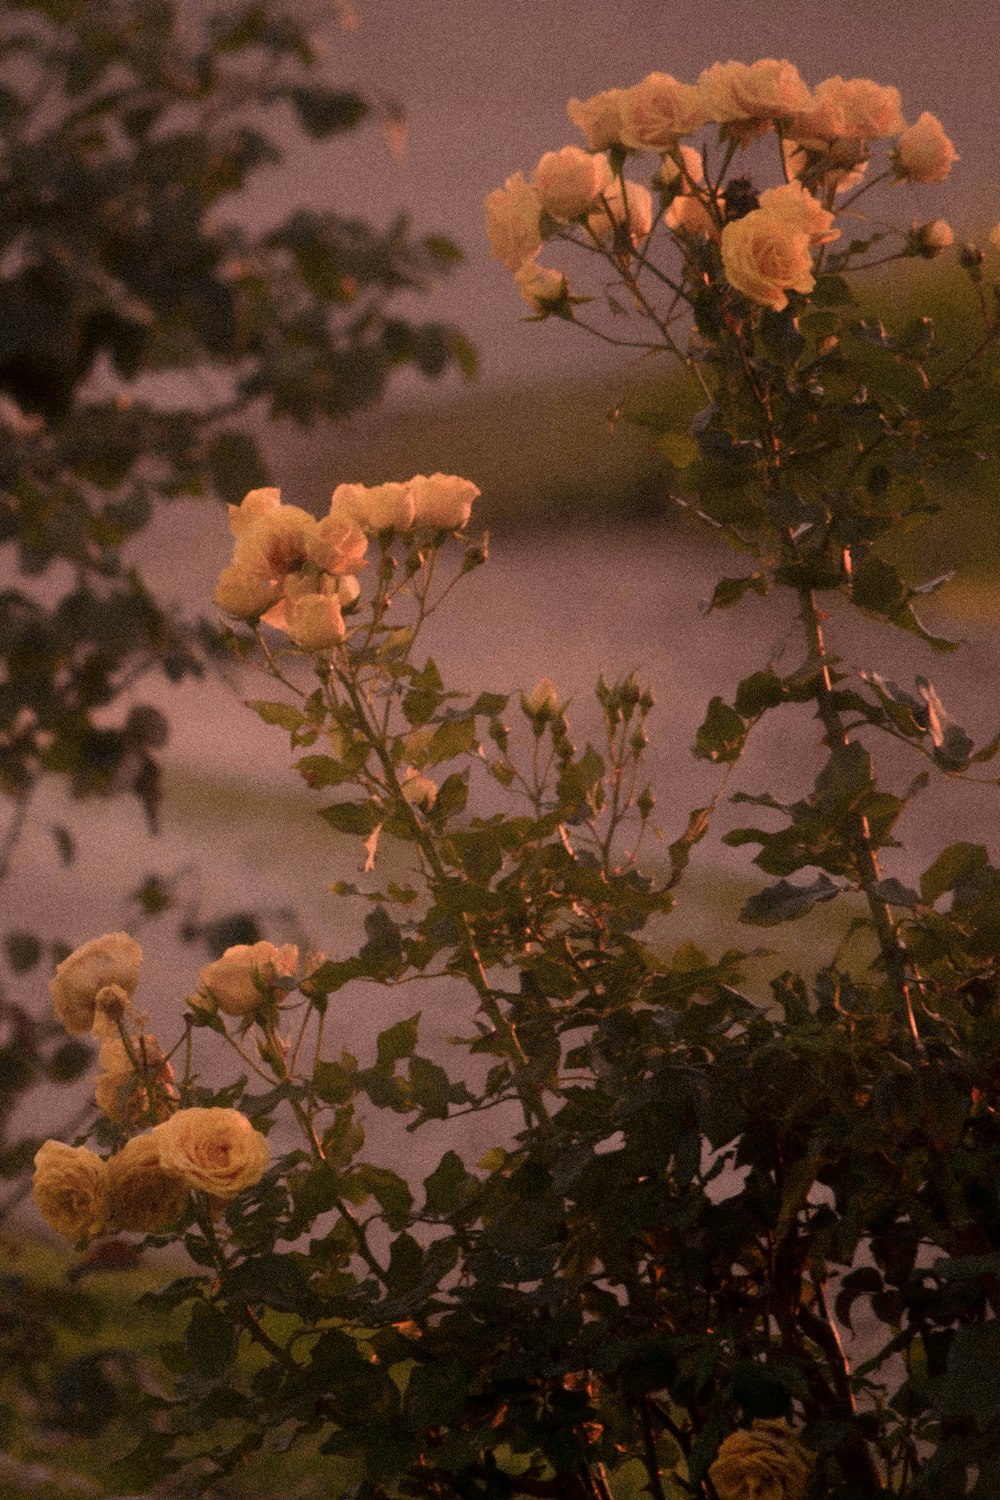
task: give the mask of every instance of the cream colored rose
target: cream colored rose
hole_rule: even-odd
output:
[[[941,183],[948,177],[952,164],[960,158],[938,119],[931,113],[923,111],[916,123],[901,133],[893,159],[896,172],[899,177],[923,184]]]
[[[84,1147],[73,1147],[48,1139],[34,1156],[35,1172],[32,1185],[33,1196],[43,1217],[52,1228],[74,1243],[90,1239],[108,1231],[106,1164],[97,1154]]]
[[[528,262],[514,274],[523,299],[534,313],[545,314],[563,303],[568,295],[569,288],[564,274],[552,268],[542,266],[535,262]]]
[[[949,223],[943,219],[937,219],[921,224],[915,222],[911,229],[910,236],[911,247],[915,252],[928,259],[934,258],[954,243],[954,233]]]
[[[558,151],[548,152],[541,157],[532,176],[532,184],[539,197],[543,210],[556,220],[566,222],[583,217],[593,206],[596,198],[612,181],[611,169],[605,156],[588,152],[574,146],[566,146]]]
[[[699,75],[698,87],[706,117],[719,123],[738,127],[743,124],[760,129],[776,119],[787,118],[809,108],[812,103],[810,92],[792,62],[767,58],[748,65],[737,61],[714,64]]]
[[[438,789],[435,782],[411,766],[405,772],[401,780],[401,791],[405,801],[427,812],[432,808],[436,799]]]
[[[99,1064],[104,1071],[95,1079],[95,1097],[98,1107],[112,1120],[131,1129],[166,1118],[172,1111],[172,1101],[177,1099],[173,1068],[165,1057],[158,1039],[152,1033],[133,1037],[133,1049],[141,1064],[141,1072],[136,1071],[121,1039],[107,1040],[100,1049]]]
[[[690,133],[704,124],[708,116],[701,93],[697,87],[679,82],[668,73],[652,72],[638,84],[623,91],[619,104],[622,143],[632,149],[664,152],[682,135]]]
[[[359,519],[334,508],[332,504],[330,512],[316,523],[316,527],[306,538],[305,547],[306,557],[327,574],[339,576],[358,573],[365,568],[368,543],[364,526]]]
[[[881,85],[870,79],[858,78],[846,80],[837,75],[819,84],[814,91],[814,107],[825,112],[829,118],[841,122],[837,134],[868,140],[899,134],[905,127],[899,90],[892,86]],[[796,125],[793,133],[804,135]]]
[[[521,695],[522,708],[529,717],[543,719],[553,718],[558,712],[560,708],[558,690],[552,679],[543,676],[528,693]]]
[[[815,284],[808,234],[803,230],[795,229],[782,217],[757,209],[724,226],[721,237],[723,268],[729,283],[753,301],[780,311],[787,306],[787,289],[793,289],[802,293],[810,292]]]
[[[227,949],[221,957],[201,970],[199,990],[225,1014],[236,1016],[248,1015],[263,1005],[275,1002],[285,992],[276,981],[294,977],[298,962],[298,948],[291,943],[278,948],[266,940],[250,945],[235,945]]]
[[[193,1107],[180,1110],[151,1132],[157,1146],[161,1169],[180,1178],[190,1187],[220,1199],[230,1199],[259,1180],[268,1166],[269,1150],[266,1138],[252,1126],[247,1118],[235,1109]]]
[[[627,222],[630,238],[634,243],[650,234],[653,220],[653,207],[651,193],[642,185],[633,181],[616,179],[602,197],[601,207],[589,216],[587,222],[592,233],[600,240],[607,240],[612,237],[616,226]]]
[[[307,592],[285,603],[285,627],[293,642],[304,651],[311,652],[326,650],[344,639],[346,629],[339,601],[335,595],[318,592]]]
[[[141,947],[123,931],[92,939],[78,948],[59,964],[49,987],[56,1016],[68,1033],[77,1034],[89,1031],[94,1026],[98,992],[106,987],[115,986],[127,997],[131,996],[138,984],[142,955]]]
[[[664,222],[667,228],[674,232],[687,236],[702,236],[718,238],[719,228],[704,202],[696,195],[683,193],[677,195],[668,206],[664,214]]]
[[[232,557],[232,566],[243,571],[280,584],[288,573],[297,570],[308,558],[308,542],[314,538],[317,530],[317,520],[302,508],[292,505],[283,505],[254,519],[237,534]]]
[[[701,153],[692,147],[682,144],[664,153],[661,159],[661,164],[657,174],[660,184],[666,187],[679,182],[683,190],[689,190],[691,186],[702,183],[704,179],[704,165]]]
[[[339,485],[333,492],[330,515],[343,517],[353,522],[365,532],[376,533],[388,530],[405,531],[413,524],[413,501],[407,485],[398,481],[371,487],[356,483]]]
[[[840,230],[832,228],[835,215],[823,207],[812,194],[798,180],[762,192],[759,202],[760,210],[780,217],[793,228],[807,233],[811,246],[829,243],[840,237]]]
[[[153,1133],[135,1136],[106,1163],[107,1208],[110,1226],[113,1230],[145,1234],[161,1233],[174,1225],[184,1212],[188,1201],[189,1186],[181,1176],[165,1170],[161,1163],[159,1145]]]
[[[525,179],[522,173],[518,172],[506,180],[504,188],[495,190],[486,199],[487,231],[492,255],[513,271],[538,254],[542,243],[540,231],[541,202],[538,193]]]
[[[590,146],[596,150],[602,150],[621,143],[622,122],[621,117],[621,105],[624,89],[613,89],[600,92],[583,101],[572,97],[567,104],[567,115],[581,130]]]
[[[416,475],[409,482],[408,488],[414,504],[414,526],[455,530],[464,527],[470,518],[472,505],[481,492],[471,481],[458,476],[436,473],[430,476]]]
[[[268,487],[254,490],[248,493],[239,505],[228,505],[228,512],[230,528],[234,536],[238,536],[251,525],[268,515],[275,513],[280,507],[280,489]]]
[[[280,584],[276,581],[230,564],[220,573],[215,592],[215,602],[223,612],[245,621],[256,620],[275,604],[280,592]]]
[[[708,1474],[720,1500],[804,1500],[813,1461],[812,1456],[784,1421],[756,1419],[749,1430],[736,1431],[724,1440]]]

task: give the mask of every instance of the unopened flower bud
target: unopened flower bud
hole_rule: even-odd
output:
[[[910,254],[921,256],[928,259],[934,258],[954,243],[954,234],[949,224],[943,219],[936,219],[922,224],[914,224],[911,229],[908,248]]]
[[[521,703],[523,710],[527,716],[538,721],[553,719],[559,710],[559,701],[558,690],[553,682],[548,677],[542,677],[535,685],[529,693],[521,695]]]

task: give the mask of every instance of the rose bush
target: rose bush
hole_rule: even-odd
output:
[[[559,218],[520,172],[486,202],[492,250],[528,288],[544,241],[625,291],[640,337],[605,330],[598,296],[535,297],[539,322],[555,312],[584,332],[679,363],[698,407],[686,421],[669,401],[621,405],[671,456],[679,505],[739,550],[745,571],[718,579],[708,610],[775,601],[783,647],[709,700],[692,752],[719,772],[711,799],[659,830],[643,766],[654,700],[635,677],[597,684],[597,733],[581,749],[555,683],[468,695],[450,689],[422,646],[424,628],[462,576],[486,561],[484,541],[466,536],[477,486],[445,473],[374,488],[341,485],[322,520],[257,490],[233,513],[234,569],[267,585],[266,610],[221,588],[238,652],[256,640],[278,696],[251,706],[289,734],[295,764],[329,828],[357,851],[357,877],[334,888],[361,916],[334,956],[241,944],[203,972],[199,992],[176,1004],[182,1037],[166,1055],[140,1040],[137,1017],[117,1008],[118,1041],[149,1102],[143,1112],[108,1111],[90,1148],[49,1142],[39,1152],[36,1198],[55,1229],[82,1242],[115,1225],[182,1243],[195,1267],[158,1297],[188,1314],[183,1342],[171,1354],[176,1391],[149,1395],[149,1433],[111,1482],[136,1491],[180,1468],[206,1486],[261,1448],[306,1440],[349,1468],[358,1500],[402,1494],[424,1500],[612,1500],[642,1492],[658,1500],[858,1500],[995,1495],[1000,1479],[994,1432],[1000,1355],[999,870],[986,843],[954,842],[919,870],[897,836],[935,776],[987,782],[1000,734],[977,744],[922,672],[910,683],[849,659],[891,627],[927,652],[953,649],[920,619],[920,600],[946,581],[910,582],[892,556],[893,537],[927,512],[932,485],[967,477],[998,423],[974,403],[1000,334],[991,248],[960,251],[979,327],[953,355],[939,349],[926,320],[879,323],[855,299],[856,271],[948,250],[942,221],[858,235],[859,199],[909,158],[912,180],[941,168],[937,132],[886,149],[884,168],[846,188],[877,140],[906,133],[897,91],[869,80],[832,78],[811,91],[789,62],[766,59],[707,68],[691,97],[667,74],[638,86],[650,186],[627,174],[637,97],[616,88],[569,108],[600,163],[601,209]],[[724,801],[752,810],[723,842],[753,849],[756,876],[721,955],[673,939],[669,912]],[[447,986],[448,1046],[420,1050],[420,1011],[393,1020],[359,1056],[347,1049],[343,1015],[376,984],[384,995]],[[822,903],[843,914],[838,931],[776,971],[746,932],[797,920]],[[783,769],[782,792],[734,779],[758,722],[774,712],[803,745]],[[444,1150],[422,1183],[407,1166],[406,1133],[431,1125]],[[662,152],[674,104],[691,132],[712,120],[701,173],[676,139]],[[773,133],[773,182],[732,169],[742,148]],[[295,609],[336,598],[338,627],[304,640]],[[232,1082],[208,1088],[198,1053],[211,1040],[235,1062]],[[364,1127],[376,1111],[406,1127],[369,1152]],[[833,644],[851,611],[869,622],[864,647]],[[467,1161],[466,1116],[489,1132],[490,1149]]]

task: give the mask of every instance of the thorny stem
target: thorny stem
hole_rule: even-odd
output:
[[[858,877],[868,905],[884,966],[890,982],[902,1001],[909,1030],[918,1054],[923,1055],[924,1049],[917,1025],[907,953],[887,903],[879,895],[876,888],[882,878],[867,819],[863,814],[854,814],[854,848]],[[810,657],[819,669],[820,679],[817,695],[817,709],[831,752],[850,743],[849,734],[841,714],[834,701],[834,691],[822,627],[822,618],[812,589],[799,589],[800,615],[805,631]]]

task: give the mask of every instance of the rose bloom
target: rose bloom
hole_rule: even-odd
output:
[[[692,194],[683,193],[677,195],[668,206],[664,214],[664,223],[671,231],[689,236],[718,237],[718,227],[707,207],[699,197]]]
[[[621,115],[622,89],[613,89],[600,92],[583,101],[572,97],[567,104],[567,115],[581,130],[590,146],[596,150],[602,150],[621,143],[622,120]]]
[[[800,182],[796,181],[762,192],[759,202],[760,210],[780,217],[793,228],[806,233],[812,246],[830,243],[840,236],[840,230],[831,228],[835,215],[824,208],[810,192],[806,190]]]
[[[569,290],[565,275],[557,270],[542,266],[535,262],[528,262],[514,274],[523,300],[536,313],[545,315],[565,300]]]
[[[829,116],[842,122],[837,134],[869,140],[899,134],[905,127],[899,90],[892,86],[885,86],[864,78],[845,80],[839,74],[819,84],[814,91],[814,107],[828,112]]]
[[[158,1039],[151,1033],[133,1038],[134,1049],[144,1066],[143,1073],[136,1073],[121,1039],[109,1040],[101,1046],[98,1063],[104,1070],[95,1080],[95,1100],[101,1111],[116,1123],[132,1128],[163,1119],[171,1112],[171,1100],[178,1096],[173,1084],[174,1070],[164,1055]],[[150,1089],[151,1080],[155,1081],[157,1088]]]
[[[187,1186],[223,1200],[230,1199],[259,1180],[268,1166],[269,1150],[266,1138],[252,1126],[246,1116],[231,1108],[192,1108],[180,1109],[151,1133],[158,1149],[161,1168],[167,1173],[181,1178]]]
[[[660,167],[657,174],[660,184],[667,187],[680,181],[681,190],[688,191],[691,184],[701,184],[704,179],[704,165],[701,153],[693,147],[681,143],[662,155]]]
[[[593,206],[598,194],[607,188],[613,179],[606,156],[588,152],[574,146],[567,146],[558,151],[545,153],[538,162],[532,177],[532,182],[545,212],[555,219],[564,222],[582,218]]]
[[[129,998],[137,986],[142,958],[142,948],[124,932],[117,932],[92,939],[75,950],[59,964],[49,986],[55,1014],[68,1033],[77,1034],[89,1031],[94,1026],[98,992],[115,985]]]
[[[936,219],[922,224],[916,223],[911,228],[910,240],[917,253],[928,259],[934,258],[954,243],[954,233],[949,223],[943,219]]]
[[[529,717],[550,719],[554,717],[559,710],[559,700],[558,689],[552,680],[543,676],[528,693],[521,696],[521,703],[523,710]]]
[[[248,1015],[263,1005],[274,1001],[285,992],[277,987],[276,980],[294,976],[298,962],[298,948],[292,944],[283,945],[280,949],[266,940],[250,945],[235,945],[227,949],[222,956],[202,969],[199,978],[199,992],[215,1003],[225,1014],[236,1016]]]
[[[334,508],[331,501],[331,511],[316,523],[315,530],[306,536],[305,549],[307,558],[326,573],[337,576],[361,572],[366,565],[367,539],[364,528],[358,518],[349,516]]]
[[[409,482],[408,488],[414,503],[414,522],[416,526],[456,530],[465,526],[470,518],[472,505],[481,492],[474,483],[458,476],[436,473],[430,476],[416,475]]]
[[[541,202],[537,192],[525,179],[521,172],[506,179],[504,188],[494,190],[486,199],[487,231],[492,255],[513,271],[538,254],[542,243],[540,231]]]
[[[32,1185],[33,1196],[43,1217],[52,1228],[75,1244],[106,1233],[108,1226],[106,1164],[97,1154],[84,1147],[73,1147],[48,1139],[34,1156],[35,1172]]]
[[[335,595],[318,592],[308,592],[298,596],[285,604],[285,627],[295,645],[307,652],[326,650],[344,639],[346,630],[339,601]]]
[[[796,139],[784,138],[782,142],[782,150],[787,174],[793,178],[801,178],[809,174],[811,188],[821,191],[830,186],[839,194],[862,184],[869,162],[863,144],[858,140],[843,138],[831,143],[818,139]],[[821,159],[823,170],[818,170]]]
[[[611,238],[617,225],[623,223],[627,217],[630,236],[634,244],[650,233],[653,220],[652,198],[649,190],[642,185],[630,180],[624,181],[624,197],[622,183],[617,178],[604,194],[601,207],[589,216],[587,223],[591,231],[598,239],[606,240]]]
[[[401,789],[404,800],[409,804],[420,807],[423,811],[429,811],[433,806],[437,796],[438,787],[433,780],[411,766],[406,771],[401,780]]]
[[[960,159],[938,118],[924,110],[915,124],[901,133],[894,156],[894,165],[898,176],[920,184],[942,183],[948,177],[953,162]]]
[[[252,621],[261,617],[276,601],[280,592],[280,584],[255,572],[229,564],[220,573],[215,592],[215,602],[224,613],[245,621]]]
[[[678,136],[692,132],[705,123],[708,114],[698,87],[679,82],[668,73],[652,72],[640,83],[623,91],[620,102],[621,140],[628,148],[664,152],[676,141]]]
[[[795,229],[780,216],[758,209],[724,226],[721,237],[723,267],[729,283],[753,301],[780,311],[787,306],[787,288],[808,294],[815,286],[808,234],[803,230]]]
[[[238,536],[251,525],[268,515],[275,513],[280,507],[280,489],[269,487],[254,490],[248,493],[239,505],[228,505],[229,526],[234,537]]]
[[[187,1205],[189,1189],[182,1177],[165,1170],[161,1164],[159,1147],[154,1134],[143,1134],[135,1137],[106,1162],[106,1176],[108,1215],[111,1227],[116,1230],[144,1234],[158,1233],[168,1229],[181,1217]]]
[[[720,1500],[803,1500],[808,1484],[813,1458],[784,1421],[755,1419],[750,1430],[738,1430],[724,1440],[708,1473]]]
[[[233,550],[232,566],[267,580],[275,580],[280,584],[288,573],[299,568],[308,556],[307,544],[317,531],[317,520],[300,506],[283,505],[253,520],[238,533]]]
[[[330,517],[342,517],[353,522],[364,531],[376,533],[389,530],[405,531],[413,524],[414,512],[413,500],[406,483],[390,482],[371,487],[359,483],[341,484],[332,493]]]
[[[699,75],[698,86],[707,118],[736,127],[739,135],[746,137],[765,129],[772,120],[792,116],[808,108],[812,102],[809,90],[792,63],[787,60],[761,59],[749,65],[736,61],[714,64]]]

